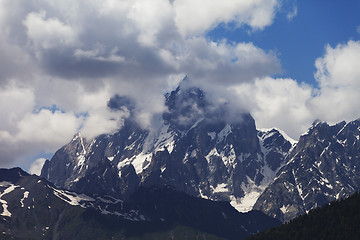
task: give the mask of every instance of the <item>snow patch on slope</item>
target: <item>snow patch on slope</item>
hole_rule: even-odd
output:
[[[232,144],[228,145],[227,144],[224,148],[229,151],[227,155],[224,150],[220,154],[221,157],[224,164],[227,168],[234,167],[236,163],[236,154],[234,148]]]
[[[285,206],[284,204],[280,209],[280,211],[284,214],[286,214],[288,211],[288,209],[290,205]]]
[[[169,131],[169,125],[163,125],[161,129],[157,139],[155,141],[154,145],[155,153],[159,151],[164,151],[165,149],[166,148],[170,155],[174,148],[175,142],[174,140],[175,132],[171,131]]]
[[[0,182],[0,187],[6,187],[6,188],[0,195],[0,202],[2,205],[3,211],[0,215],[2,216],[11,217],[12,214],[9,212],[8,207],[8,202],[1,198],[5,195],[11,192],[19,186],[13,184],[8,182]]]
[[[226,138],[232,131],[231,126],[229,124],[225,124],[227,125],[219,132],[217,136],[218,136],[218,142],[221,142],[226,139]]]
[[[286,141],[287,140],[293,146],[297,144],[298,142],[298,141],[292,138],[286,134],[283,130],[276,128],[264,129],[266,128],[260,128],[256,130],[259,132],[261,132],[266,133],[260,138],[263,140],[272,136],[277,133],[274,132],[270,133],[270,132],[275,130],[276,131],[280,133]]]
[[[214,132],[209,132],[207,133],[208,135],[209,136],[211,137],[211,140],[214,140],[216,138],[217,134]]]
[[[221,151],[219,155],[219,153],[216,147],[211,150],[205,157],[208,163],[209,164],[210,164],[213,157],[220,157],[227,168],[234,167],[236,163],[236,155],[234,150],[233,145],[227,145],[224,147],[224,151]],[[195,153],[194,156],[193,156],[193,153],[192,156],[193,157],[196,157]]]
[[[55,188],[52,188],[55,195],[56,196],[71,205],[78,206],[85,208],[85,204],[84,206],[83,202],[95,201],[94,199],[84,194],[76,194],[76,193],[64,190],[60,190]]]
[[[251,210],[259,197],[270,183],[275,175],[277,171],[272,171],[266,164],[260,171],[264,176],[264,178],[260,184],[259,186],[255,184],[256,183],[247,176],[247,183],[242,183],[241,187],[244,192],[244,196],[241,198],[236,198],[234,195],[230,196],[230,203],[234,208],[240,212],[247,212]]]
[[[218,153],[216,148],[214,148],[208,153],[209,154],[205,156],[205,157],[207,161],[209,165],[211,162],[212,157],[215,156],[220,157],[219,153]]]
[[[143,171],[145,166],[144,165],[145,161],[146,161],[150,162],[152,157],[152,153],[147,154],[143,153],[138,154],[140,155],[135,156],[135,158],[133,158],[132,163],[134,167],[137,174],[139,174]]]
[[[77,163],[76,168],[80,168],[80,172],[81,171],[84,165],[86,159],[85,157],[87,152],[85,147],[84,140],[81,136],[80,133],[79,133],[76,138],[73,139],[73,141],[77,139],[78,138],[80,139],[81,149],[82,147],[81,153],[77,152],[77,156],[78,155],[76,159],[77,159]]]
[[[228,188],[226,183],[222,183],[220,184],[219,184],[214,188],[211,186],[214,193],[225,192],[229,192]]]
[[[22,209],[24,206],[24,200],[28,198],[29,194],[29,191],[25,191],[23,197],[20,201]]]
[[[254,181],[252,181],[247,175],[247,184],[243,183],[242,184],[242,188],[245,194],[243,198],[238,198],[232,197],[230,204],[236,209],[240,212],[246,212],[250,211],[259,197],[261,193],[265,190],[266,186],[265,185],[261,186],[257,186]]]
[[[144,153],[142,152],[141,154],[135,155],[130,158],[127,158],[120,162],[119,162],[117,166],[118,170],[120,170],[125,166],[131,164],[134,166],[136,173],[137,174],[138,174],[142,173],[144,169],[149,166],[149,164],[145,164],[146,162],[150,163],[153,155],[152,153]]]

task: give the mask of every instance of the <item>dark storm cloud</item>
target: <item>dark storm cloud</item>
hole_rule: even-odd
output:
[[[123,110],[123,108],[127,108],[130,111],[134,110],[136,106],[136,104],[133,100],[128,97],[120,96],[121,95],[116,95],[112,97],[111,97],[107,105],[112,111]]]

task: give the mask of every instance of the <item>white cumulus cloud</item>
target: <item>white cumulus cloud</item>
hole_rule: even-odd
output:
[[[123,120],[130,114],[126,111],[110,111],[107,105],[108,100],[115,95],[131,97],[136,103],[133,116],[144,128],[151,128],[155,117],[166,111],[163,94],[175,86],[186,74],[197,85],[205,88],[216,101],[229,101],[234,108],[251,111],[261,124],[279,124],[291,132],[289,120],[294,121],[302,126],[309,121],[308,116],[311,89],[307,86],[299,85],[292,79],[274,79],[267,77],[280,72],[281,68],[278,56],[262,49],[250,42],[231,42],[225,39],[215,42],[208,39],[206,34],[220,24],[230,25],[237,30],[245,26],[252,31],[259,31],[272,24],[283,1],[277,0],[236,0],[232,1],[176,0],[103,0],[74,1],[68,0],[16,0],[1,0],[0,5],[0,24],[2,31],[0,38],[0,106],[4,117],[0,121],[0,153],[2,157],[0,165],[9,166],[31,161],[38,158],[37,153],[53,151],[70,140],[73,134],[79,130],[86,136],[90,138],[102,133],[112,132],[121,126]],[[236,94],[240,85],[248,87],[253,96]],[[324,59],[323,69],[333,69]],[[330,79],[337,79],[335,69]],[[275,113],[287,115],[283,120]],[[235,99],[250,104],[238,104]],[[295,96],[287,96],[288,91]],[[292,131],[295,136],[300,131]],[[284,110],[274,104],[279,104]]]
[[[282,129],[295,139],[309,127],[312,121],[319,119],[333,124],[344,120],[349,121],[360,118],[360,111],[358,104],[360,101],[360,60],[360,41],[350,41],[344,44],[340,44],[334,47],[327,46],[324,56],[318,58],[315,63],[316,69],[315,77],[318,82],[318,87],[314,87],[306,84],[301,84],[292,79],[284,79],[262,78],[257,80],[253,83],[242,84],[235,88],[238,96],[242,96],[241,101],[244,102],[256,120],[257,125],[262,128],[278,127]]]
[[[46,18],[46,14],[45,10],[40,12],[32,12],[28,14],[23,22],[27,29],[27,34],[30,41],[37,47],[41,47],[45,49],[56,47],[63,45],[68,45],[73,44],[76,40],[76,34],[72,27],[67,25],[56,18]]]
[[[35,160],[31,165],[29,169],[29,173],[31,174],[35,174],[39,176],[40,176],[41,172],[41,170],[46,160],[45,158],[39,158]]]
[[[360,111],[358,107],[360,100],[360,41],[350,41],[345,44],[340,44],[333,48],[329,46],[326,47],[326,52],[324,56],[317,59],[315,65],[317,69],[315,76],[320,86],[312,102],[312,106],[314,109],[314,113],[321,119],[332,122],[336,122],[344,120],[352,120],[360,117]]]
[[[233,22],[239,26],[245,24],[247,24],[255,29],[262,29],[267,26],[271,25],[275,14],[278,1],[274,0],[258,0],[254,1],[250,0],[241,0],[227,1],[215,0],[211,1],[199,0],[175,0],[173,4],[174,6],[176,16],[175,21],[180,33],[185,36],[201,34],[215,27],[221,23],[228,23]]]

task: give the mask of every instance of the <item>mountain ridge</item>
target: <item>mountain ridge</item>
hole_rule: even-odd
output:
[[[141,187],[125,201],[102,195],[87,195],[57,188],[45,179],[34,175],[27,174],[19,168],[12,169],[0,169],[0,218],[0,227],[2,238],[17,239],[134,239],[166,239],[175,234],[176,238],[187,239],[193,239],[197,236],[206,239],[241,239],[272,226],[279,225],[279,221],[267,216],[259,211],[255,211],[244,214],[238,212],[226,202],[215,202],[190,196],[173,188],[165,186],[159,187]]]
[[[360,122],[359,119],[347,123],[343,121],[337,124],[330,125],[325,122],[317,121],[313,125],[307,132],[301,136],[297,145],[287,158],[287,162],[267,188],[255,203],[254,208],[262,211],[283,221],[287,221],[298,215],[303,214],[316,207],[321,206],[331,201],[348,196],[355,192],[360,190],[359,166],[360,152],[359,153],[360,145],[359,139],[360,135]]]
[[[237,120],[227,121],[227,104],[215,108],[206,98],[206,94],[198,88],[193,87],[184,89],[180,87],[166,96],[166,104],[170,110],[163,114],[160,126],[156,133],[142,129],[131,119],[125,120],[124,127],[114,134],[100,136],[88,142],[77,134],[72,141],[56,152],[51,161],[46,161],[43,167],[41,175],[61,187],[82,192],[106,194],[121,198],[125,198],[140,186],[161,185],[165,184],[173,186],[191,195],[217,200],[230,201],[239,211],[248,211],[258,195],[263,191],[273,176],[284,163],[284,159],[293,145],[276,129],[265,132],[256,129],[255,122],[250,114],[243,113],[237,116]]]
[[[227,201],[239,211],[244,212],[254,209],[260,210],[282,221],[287,221],[316,207],[353,193],[359,188],[360,179],[350,171],[360,168],[355,162],[359,157],[359,120],[331,125],[317,120],[296,142],[280,129],[273,128],[264,130],[256,128],[255,121],[249,113],[239,113],[235,119],[229,117],[231,110],[227,104],[214,105],[200,88],[192,87],[183,88],[181,84],[177,89],[165,95],[168,110],[159,118],[157,131],[142,129],[131,117],[125,120],[123,128],[112,134],[102,135],[88,141],[79,135],[75,135],[72,141],[57,151],[52,159],[44,164],[41,175],[60,187],[90,194],[105,194],[121,199],[125,199],[140,187],[170,185],[190,195],[218,201]],[[132,102],[119,96],[111,102],[112,109],[133,109]]]

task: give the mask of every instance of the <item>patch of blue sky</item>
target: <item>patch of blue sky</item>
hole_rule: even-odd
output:
[[[24,161],[19,162],[19,167],[20,167],[26,171],[30,172],[29,171],[30,168],[32,163],[34,163],[36,159],[43,158],[49,160],[53,157],[54,153],[55,152],[50,152],[42,151],[32,155],[28,155],[26,160]]]
[[[304,82],[315,87],[318,86],[314,77],[316,59],[323,56],[327,45],[334,47],[339,44],[343,44],[351,40],[360,40],[360,0],[349,0],[345,1],[335,0],[304,0],[292,5],[289,1],[284,1],[285,4],[279,10],[274,20],[273,24],[262,30],[253,30],[248,25],[237,27],[234,23],[222,24],[219,25],[207,34],[208,38],[213,41],[218,41],[226,39],[230,42],[251,42],[255,45],[268,52],[272,52],[280,59],[282,67],[282,72],[273,76],[274,77],[292,78],[300,82]]]
[[[44,109],[48,110],[52,113],[54,114],[56,112],[66,113],[66,111],[60,108],[55,104],[54,104],[50,106],[46,106],[36,107],[33,111],[34,114],[38,113],[42,110]],[[77,113],[74,113],[74,115],[78,118],[86,118],[90,115],[89,114],[88,112],[81,112]]]
[[[54,104],[50,106],[41,106],[34,108],[33,113],[39,113],[40,111],[46,109],[44,110],[48,110],[52,113],[58,112],[65,113],[65,111],[61,109],[55,104]]]

